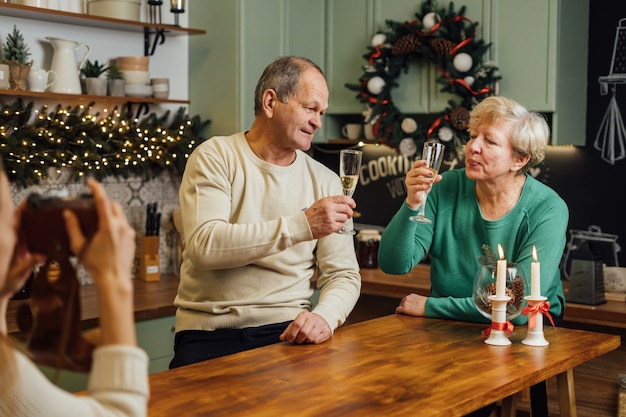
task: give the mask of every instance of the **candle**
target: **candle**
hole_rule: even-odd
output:
[[[533,261],[531,265],[531,298],[538,298],[541,296],[540,279],[540,264],[537,260],[537,252],[535,246],[533,246]]]
[[[504,255],[503,250],[500,244],[498,244],[498,251],[501,259],[497,263],[496,288],[496,299],[504,298],[505,294],[506,280],[507,265],[507,261],[504,259]]]

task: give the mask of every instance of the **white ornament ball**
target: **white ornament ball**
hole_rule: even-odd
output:
[[[383,78],[376,76],[377,77],[373,77],[368,81],[367,86],[368,91],[372,94],[376,95],[381,93],[386,83],[385,82]]]
[[[472,68],[473,64],[473,59],[469,54],[465,53],[459,53],[454,57],[453,61],[453,65],[456,70],[460,72],[467,72]]]
[[[417,147],[413,138],[408,137],[403,139],[402,139],[400,143],[399,144],[399,149],[402,155],[407,158],[412,156],[416,154],[417,150]]]
[[[452,140],[454,136],[454,133],[451,128],[447,127],[443,127],[438,130],[438,137],[441,141],[446,142],[448,142]]]
[[[401,123],[401,128],[404,133],[409,134],[414,133],[417,129],[418,126],[416,121],[412,118],[408,117],[404,119],[403,119]]]
[[[422,22],[424,26],[424,29],[429,30],[438,22],[441,20],[439,16],[434,12],[429,12],[423,17],[423,21]]]
[[[373,47],[376,47],[384,44],[386,40],[386,35],[384,34],[378,33],[380,34],[376,34],[372,39],[371,43]]]
[[[475,80],[476,79],[472,76],[467,76],[462,80],[464,80],[466,84],[467,84],[471,87],[473,84]]]

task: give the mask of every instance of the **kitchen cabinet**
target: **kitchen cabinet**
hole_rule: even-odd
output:
[[[325,33],[325,0],[230,0],[205,0],[194,4],[194,13],[189,16],[189,25],[207,29],[207,35],[201,39],[190,38],[190,51],[189,76],[190,84],[198,88],[190,88],[191,111],[195,114],[209,113],[212,119],[211,128],[212,134],[227,135],[249,128],[254,118],[253,101],[256,83],[266,65],[279,56],[288,55],[301,55],[310,58],[324,69]]]
[[[249,127],[254,117],[252,100],[255,83],[265,65],[278,56],[289,54],[305,55],[319,63],[326,73],[330,92],[329,108],[323,130],[315,136],[316,143],[339,137],[341,124],[359,119],[366,106],[356,99],[356,92],[345,88],[346,83],[357,83],[366,62],[363,56],[377,31],[386,29],[385,20],[403,21],[412,20],[423,2],[412,0],[266,0],[262,6],[251,0],[228,1],[210,0],[197,5],[200,9],[189,18],[193,26],[206,28],[210,34],[202,40],[190,38],[190,81],[204,87],[190,91],[191,106],[199,112],[209,112],[213,117],[212,134],[229,134]],[[484,59],[494,61],[502,78],[498,84],[499,94],[515,99],[533,111],[547,113],[552,123],[553,144],[584,144],[586,112],[586,88],[588,0],[465,0],[454,4],[456,12],[465,5],[465,16],[478,24],[476,36],[492,44]],[[400,86],[393,91],[394,103],[404,113],[429,114],[441,112],[453,96],[440,92],[441,86],[435,82],[439,71],[430,63],[421,66],[415,63],[397,80]],[[449,7],[447,3],[440,3],[438,7]]]
[[[126,52],[129,43],[129,34],[137,40],[137,46],[142,45],[143,55],[166,48],[167,39],[185,37],[189,35],[204,34],[204,30],[179,27],[171,25],[108,18],[85,14],[80,14],[0,2],[0,27],[9,28],[14,24],[21,30],[25,37],[31,33],[36,33],[42,25],[54,37],[57,31],[62,38],[75,37],[83,41],[87,33],[93,33],[97,43],[111,41],[109,45],[98,50],[92,42],[86,41],[92,48],[90,60],[107,61],[117,55],[139,55],[137,52]],[[136,103],[173,104],[189,104],[185,88],[185,99],[161,99],[138,97],[95,96],[51,93],[47,92],[42,93],[27,91],[0,90],[0,97],[13,98],[19,97],[58,102],[65,104],[88,103],[92,101],[109,105]],[[46,54],[33,58],[35,66],[45,67]],[[173,91],[179,91],[176,87],[176,78],[179,74],[162,73],[157,76],[172,77],[174,82]],[[37,41],[27,39],[27,43],[33,55]],[[104,58],[95,56],[105,49],[107,54]],[[45,21],[46,25],[37,24]],[[164,54],[171,52],[171,47]],[[11,22],[11,26],[3,22]],[[150,73],[154,77],[154,70]],[[111,54],[112,49],[116,55]],[[68,35],[68,30],[73,35]],[[119,40],[123,40],[121,45]]]
[[[167,370],[174,353],[173,349],[174,343],[175,316],[168,316],[136,322],[137,342],[138,346],[145,350],[149,358],[149,374]],[[52,381],[58,386],[70,392],[76,392],[86,390],[88,381],[88,374],[64,370],[58,371],[51,367],[39,365],[40,370]]]
[[[138,345],[146,351],[150,359],[149,366],[149,373],[153,373],[163,371],[169,369],[169,363],[173,357],[174,353],[175,315],[136,322],[137,340]]]
[[[493,57],[503,77],[500,83],[500,95],[511,97],[534,111],[552,114],[552,130],[553,144],[562,144],[585,145],[589,6],[589,0],[492,0]]]

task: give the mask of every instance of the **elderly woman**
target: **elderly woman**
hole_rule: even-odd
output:
[[[533,246],[537,250],[541,263],[541,293],[550,304],[549,313],[556,322],[562,317],[565,305],[564,295],[560,278],[559,264],[564,250],[569,213],[565,202],[551,189],[528,174],[528,169],[543,161],[549,137],[549,127],[540,115],[530,112],[517,102],[503,97],[488,97],[472,110],[469,125],[470,139],[465,148],[465,168],[448,171],[434,178],[424,161],[416,161],[406,177],[407,198],[383,233],[378,254],[379,265],[383,271],[392,274],[406,274],[429,253],[431,257],[431,293],[429,297],[413,294],[405,296],[395,311],[402,314],[479,322],[489,322],[473,304],[473,284],[484,244],[495,249],[499,243],[503,247],[507,260],[522,265],[526,272],[526,285],[529,286]],[[547,412],[545,401],[545,384],[539,384],[531,388],[533,410]],[[409,217],[416,215],[425,191],[429,191],[426,211],[433,224],[421,224],[410,221]],[[471,416],[485,416],[491,413],[493,406],[475,412]],[[511,321],[515,324],[526,324],[528,316],[520,315]]]
[[[131,274],[135,250],[135,232],[127,222],[120,206],[108,199],[102,186],[94,180],[89,180],[88,184],[93,194],[99,221],[97,233],[88,241],[83,234],[76,216],[67,210],[64,214],[71,250],[80,256],[81,263],[91,275],[97,288],[101,330],[97,347],[94,352],[88,387],[89,395],[76,396],[53,385],[39,370],[31,360],[16,348],[7,335],[6,314],[10,298],[24,283],[35,265],[44,261],[42,256],[28,252],[18,230],[23,206],[14,211],[7,178],[0,159],[0,393],[0,416],[60,416],[146,416],[149,392],[148,374],[148,358],[145,352],[137,346],[133,313],[133,292]]]
[[[528,174],[528,170],[543,160],[549,137],[549,127],[540,115],[528,111],[515,101],[501,97],[489,97],[478,104],[472,111],[469,126],[470,138],[465,149],[465,168],[448,171],[433,178],[423,161],[416,161],[406,177],[407,198],[383,233],[378,256],[381,269],[389,274],[403,274],[408,272],[429,253],[431,257],[430,279],[432,288],[430,297],[411,294],[402,299],[395,312],[403,314],[480,322],[489,321],[477,311],[472,298],[473,281],[478,268],[483,245],[487,245],[495,250],[500,243],[508,261],[523,265],[526,275],[526,284],[529,286],[533,247],[537,250],[541,263],[541,294],[547,297],[550,304],[549,314],[556,320],[562,316],[565,304],[559,269],[559,265],[565,244],[568,219],[568,209],[564,201],[551,189]],[[415,214],[426,190],[430,190],[426,209],[427,215],[433,219],[433,224],[420,224],[409,221],[409,217]],[[525,324],[529,317],[521,315],[512,320],[514,324]]]

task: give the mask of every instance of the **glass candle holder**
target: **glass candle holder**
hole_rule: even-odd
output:
[[[512,263],[508,263],[507,267],[505,291],[505,295],[511,298],[507,303],[506,310],[506,319],[510,320],[518,316],[521,312],[526,303],[525,297],[528,293],[526,284],[524,268],[520,265]],[[492,320],[492,303],[489,297],[496,295],[496,267],[481,265],[478,270],[475,276],[473,288],[473,301],[478,311],[485,317]]]

